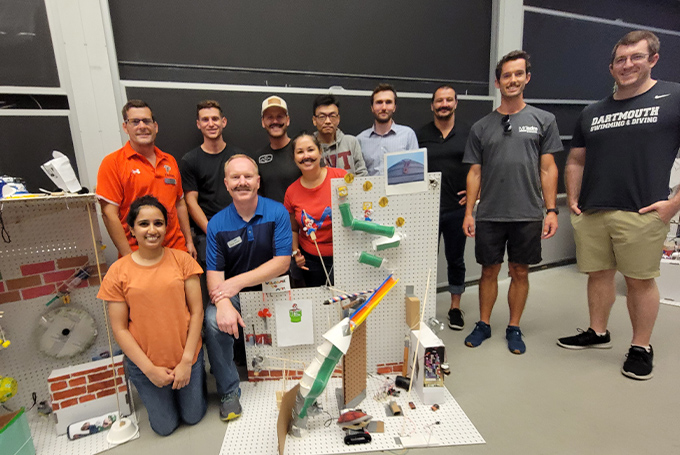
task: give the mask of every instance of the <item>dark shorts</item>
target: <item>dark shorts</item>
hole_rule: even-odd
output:
[[[541,238],[543,226],[543,221],[515,222],[505,222],[477,221],[475,227],[475,249],[476,261],[483,266],[503,263],[505,249],[507,243],[508,258],[509,262],[526,265],[537,264],[541,262]]]

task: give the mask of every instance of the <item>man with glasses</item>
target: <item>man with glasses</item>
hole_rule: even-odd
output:
[[[343,169],[357,176],[364,176],[368,174],[359,143],[354,136],[344,134],[338,127],[340,122],[339,101],[334,95],[320,95],[315,98],[313,105],[313,116],[312,121],[318,131],[314,133],[321,145],[324,161],[327,166]]]
[[[158,125],[155,120],[151,109],[143,100],[129,100],[122,109],[123,127],[130,139],[121,149],[106,156],[103,160],[98,171],[96,193],[101,205],[103,221],[108,232],[121,257],[137,249],[137,245],[125,220],[132,202],[141,196],[152,194],[167,208],[168,217],[165,246],[187,251],[196,259],[196,252],[190,232],[188,211],[184,200],[180,172],[176,161],[172,155],[163,152],[155,146],[155,139],[158,132]]]
[[[567,194],[576,245],[577,260],[580,271],[588,274],[587,293],[590,321],[589,328],[574,336],[560,338],[557,343],[564,348],[578,350],[589,348],[607,349],[612,347],[610,334],[607,328],[609,315],[616,296],[614,276],[617,270],[624,275],[627,287],[627,306],[632,324],[633,335],[627,357],[621,369],[622,374],[633,379],[646,380],[653,376],[653,352],[650,340],[659,308],[659,293],[654,279],[659,276],[661,253],[671,217],[680,209],[680,192],[669,198],[668,186],[671,168],[680,146],[680,84],[651,79],[651,71],[659,60],[659,40],[652,32],[635,30],[625,35],[613,48],[609,68],[616,85],[614,94],[585,108],[577,122],[566,167]]]
[[[467,178],[467,199],[463,230],[467,236],[476,238],[475,245],[476,261],[483,266],[479,285],[480,319],[465,341],[466,346],[476,347],[491,336],[490,316],[498,294],[497,279],[507,246],[509,272],[511,279],[508,295],[510,314],[506,335],[509,350],[515,354],[523,354],[526,348],[519,325],[528,295],[529,285],[528,276],[529,266],[541,262],[541,239],[552,238],[558,227],[556,200],[558,173],[553,154],[563,149],[554,115],[526,104],[523,98],[523,90],[531,78],[529,56],[525,51],[514,51],[502,57],[495,70],[495,85],[501,92],[501,104],[497,109],[474,124],[470,132],[463,161],[471,165]],[[477,194],[480,199],[475,220],[473,213]],[[544,207],[546,211],[545,221],[543,215]]]
[[[371,110],[375,120],[373,126],[360,133],[357,138],[360,144],[367,169],[369,175],[382,175],[384,171],[384,155],[389,152],[413,150],[418,148],[417,138],[414,131],[409,127],[396,124],[393,119],[397,104],[397,97],[396,90],[389,84],[382,83],[378,85],[371,94]]]
[[[262,102],[261,111],[261,118],[262,126],[267,132],[269,139],[269,144],[258,151],[252,156],[258,165],[261,179],[260,188],[260,194],[283,204],[286,189],[302,174],[294,161],[291,140],[287,133],[290,122],[287,105],[284,99],[277,96],[270,96]]]

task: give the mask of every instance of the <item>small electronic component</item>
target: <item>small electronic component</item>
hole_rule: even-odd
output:
[[[416,408],[415,403],[414,405],[414,401],[413,403],[412,401],[408,403],[410,408],[413,410],[417,409]]]
[[[440,406],[437,404],[433,404],[431,408],[433,410],[431,411],[436,411],[440,409]]]
[[[370,443],[373,440],[370,434],[366,432],[361,433],[349,434],[344,437],[344,442],[346,445],[350,445]]]
[[[393,416],[398,416],[402,415],[402,410],[400,406],[395,402],[397,401],[390,401],[388,405],[391,412]]]

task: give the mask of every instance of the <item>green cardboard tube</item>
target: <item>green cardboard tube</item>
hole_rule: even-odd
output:
[[[351,212],[349,203],[343,203],[339,205],[339,209],[341,213],[342,219],[342,223],[343,227],[351,227],[352,225],[353,218]]]
[[[383,260],[384,259],[366,252],[362,251],[359,258],[359,262],[365,264],[378,268],[382,266]]]
[[[354,219],[351,224],[351,230],[358,230],[373,234],[380,235],[387,237],[391,237],[394,236],[396,229],[394,226],[385,226],[372,222]]]

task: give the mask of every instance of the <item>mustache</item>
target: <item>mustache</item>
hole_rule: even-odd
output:
[[[268,126],[271,128],[272,127],[276,127],[283,128],[284,126],[284,124],[280,123],[272,123]]]
[[[251,187],[247,185],[240,185],[234,188],[233,187],[233,191],[247,190],[251,190]]]
[[[310,158],[306,158],[298,162],[301,164],[306,163],[312,163],[316,161],[316,159]]]
[[[452,111],[452,108],[448,107],[441,107],[437,109],[436,108],[436,112],[448,111]]]

